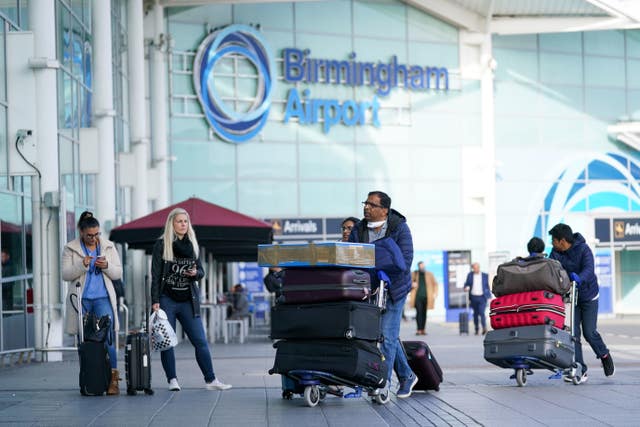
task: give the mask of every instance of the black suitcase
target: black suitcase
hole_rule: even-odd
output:
[[[380,388],[385,387],[387,374],[387,366],[381,353],[375,343],[359,340],[336,339],[332,340],[294,341],[284,340],[276,342],[273,346],[277,349],[273,368],[268,373],[287,374],[294,370],[310,370],[324,372],[361,386]]]
[[[79,339],[78,350],[80,370],[79,373],[79,383],[80,393],[85,396],[100,396],[107,392],[111,379],[111,367],[109,353],[105,342],[89,341],[84,341],[84,327],[81,294],[80,292],[81,286],[78,281],[75,286],[76,288],[76,305],[73,300],[74,293],[69,295],[70,303],[75,309],[78,315],[78,337]]]
[[[100,396],[107,392],[111,379],[111,365],[106,343],[100,342],[87,341],[79,344],[78,349],[80,366],[79,381],[80,393],[85,396]]]
[[[288,268],[284,271],[282,283],[282,295],[278,301],[285,304],[300,304],[349,300],[356,301],[367,301],[371,293],[371,276],[366,270],[332,267],[320,267],[318,268]]]
[[[469,314],[467,310],[466,310],[459,313],[459,333],[460,335],[464,334],[469,335]]]
[[[443,373],[435,357],[426,343],[422,341],[403,341],[402,344],[406,354],[409,365],[412,370],[418,377],[418,382],[414,388],[416,390],[433,390],[438,391],[439,387],[443,380]]]
[[[531,368],[548,369],[563,369],[571,367],[574,361],[574,339],[570,332],[555,327],[551,325],[536,325],[493,330],[487,333],[484,340],[484,356],[487,361],[503,368],[512,368],[514,363],[520,363],[524,358]]]
[[[125,363],[127,390],[127,395],[135,395],[137,391],[143,391],[147,394],[153,394],[151,387],[151,364],[149,342],[149,335],[145,332],[129,333],[126,338],[125,351]]]
[[[344,301],[340,302],[297,305],[287,305],[283,304],[272,307],[271,312],[271,339],[322,339],[339,338],[358,339],[375,341],[381,339],[381,308],[367,302]]]

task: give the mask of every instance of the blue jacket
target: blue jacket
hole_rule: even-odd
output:
[[[489,287],[488,273],[481,273],[483,293],[485,299],[491,299],[491,291]],[[473,278],[474,274],[473,271],[468,273],[466,280],[465,279],[464,287],[469,287],[468,294],[469,292],[469,298],[471,298],[471,292],[473,285]]]
[[[586,243],[584,237],[579,233],[574,233],[574,243],[567,251],[561,252],[553,249],[548,257],[559,261],[568,274],[575,273],[580,277],[580,283],[578,286],[578,302],[584,302],[592,300],[599,294],[599,287],[594,269],[594,258],[591,250]]]
[[[392,301],[398,301],[406,296],[411,288],[411,266],[413,259],[413,247],[412,236],[405,217],[393,209],[390,209],[385,237],[372,243],[376,245],[376,269],[383,270],[390,278],[389,295]],[[349,242],[356,242],[369,243],[369,231],[367,227],[367,220],[363,219],[353,229],[349,238]]]

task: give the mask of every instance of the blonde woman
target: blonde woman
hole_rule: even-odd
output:
[[[176,320],[180,321],[182,327],[195,349],[195,357],[204,377],[206,390],[226,390],[232,387],[216,379],[208,344],[200,315],[199,289],[196,282],[205,276],[199,257],[199,246],[187,211],[178,207],[170,212],[166,221],[163,234],[154,246],[152,260],[152,282],[151,287],[152,309],[156,311],[161,308],[166,312],[169,321],[175,331]],[[161,352],[161,362],[171,391],[179,391],[180,387],[177,378],[174,348]]]

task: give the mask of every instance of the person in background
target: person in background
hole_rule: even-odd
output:
[[[424,262],[420,261],[418,264],[418,269],[412,273],[412,290],[410,295],[410,299],[413,303],[416,310],[416,318],[417,328],[416,335],[427,335],[425,330],[427,318],[427,310],[434,308],[435,299],[438,292],[438,284],[433,274],[425,269]]]
[[[488,274],[480,272],[480,264],[476,262],[472,264],[472,271],[468,273],[464,286],[464,290],[468,291],[470,304],[472,308],[475,331],[475,335],[479,335],[479,326],[482,325],[482,334],[485,335],[487,333],[485,313],[487,302],[491,297],[491,292],[489,287]]]
[[[610,353],[597,329],[597,324],[599,293],[599,287],[594,268],[594,257],[583,236],[579,233],[574,233],[569,225],[560,223],[554,226],[549,232],[552,238],[552,244],[553,248],[550,254],[550,258],[559,261],[568,274],[571,280],[575,282],[578,290],[574,313],[575,361],[582,366],[582,375],[579,382],[587,382],[587,366],[584,360],[581,342],[582,333],[602,365],[606,377],[613,376],[615,372],[614,364]],[[571,383],[572,379],[565,376],[564,380]]]
[[[199,246],[187,211],[181,208],[175,208],[169,214],[166,221],[163,234],[154,244],[152,259],[152,280],[151,287],[152,309],[156,311],[163,308],[174,331],[178,319],[194,348],[196,360],[205,380],[205,388],[209,390],[226,390],[233,387],[220,381],[215,375],[208,344],[200,315],[200,294],[196,281],[205,277],[199,256]],[[171,391],[181,391],[177,379],[174,347],[161,352],[161,361]]]
[[[543,240],[537,237],[532,237],[527,245],[527,249],[530,257],[537,256],[545,256],[544,252],[545,248],[545,244]]]
[[[242,284],[237,284],[233,286],[233,291],[231,295],[231,312],[228,319],[243,319],[249,316],[249,301],[247,295],[244,291],[244,288]]]
[[[352,230],[358,222],[359,221],[357,218],[353,217],[349,217],[345,219],[344,219],[342,223],[341,224],[342,242],[348,242]]]
[[[390,280],[386,308],[382,316],[381,322],[382,332],[385,339],[381,345],[381,351],[385,357],[388,368],[388,384],[390,383],[394,368],[400,383],[396,393],[397,398],[405,398],[410,397],[418,379],[414,372],[410,368],[404,351],[401,347],[399,336],[402,314],[406,299],[411,287],[411,267],[413,259],[413,247],[412,236],[405,217],[391,207],[391,199],[386,193],[379,191],[371,191],[363,205],[364,218],[356,224],[349,237],[350,242],[372,243],[376,245],[376,267],[388,274]],[[378,255],[379,251],[384,257],[378,265]]]
[[[122,278],[122,265],[114,243],[101,237],[100,224],[91,212],[86,211],[81,214],[77,225],[80,236],[76,239],[67,243],[64,247],[62,257],[62,279],[69,282],[68,295],[76,295],[76,301],[81,301],[83,314],[92,312],[99,318],[107,314],[111,321],[111,338],[107,340],[111,369],[111,380],[107,391],[107,395],[119,395],[119,373],[117,369],[117,356],[115,346],[115,335],[119,328],[118,317],[114,315],[116,311],[117,301],[115,290],[112,281]],[[78,314],[71,304],[66,304],[66,332],[73,335],[78,334]],[[76,293],[76,282],[80,282],[80,291],[81,299]]]

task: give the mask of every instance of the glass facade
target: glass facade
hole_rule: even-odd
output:
[[[517,242],[527,241],[532,234],[548,239],[547,230],[558,222],[571,218],[585,234],[592,234],[591,216],[603,213],[634,213],[640,209],[640,156],[637,151],[611,138],[606,127],[619,121],[640,119],[640,106],[637,101],[640,90],[640,83],[633,72],[640,62],[638,47],[640,31],[636,30],[515,36],[494,36],[494,56],[499,64],[496,74],[496,157],[498,164],[498,201],[499,223],[510,225],[498,231],[502,245],[514,238],[513,231],[518,230]],[[524,163],[535,166],[523,168]]]
[[[21,27],[27,25],[26,1],[14,1],[0,7],[0,240],[2,267],[0,275],[0,282],[2,286],[2,293],[0,297],[0,353],[33,347],[33,295],[32,291],[33,279],[31,177],[25,176],[9,176],[9,144],[13,143],[13,136],[8,134],[8,125],[7,116],[10,105],[7,96],[7,58],[6,53],[7,33],[11,31],[20,31]]]
[[[209,5],[189,9],[175,8],[167,9],[169,30],[173,44],[170,61],[170,145],[175,161],[172,165],[173,200],[180,201],[193,195],[260,218],[360,216],[360,202],[373,188],[388,191],[396,206],[422,229],[421,245],[443,239],[449,229],[462,240],[464,230],[476,227],[476,218],[463,214],[460,194],[462,186],[460,158],[465,147],[479,147],[481,142],[479,81],[457,81],[450,91],[394,89],[386,96],[378,95],[380,127],[335,125],[326,133],[322,123],[306,126],[295,120],[284,123],[286,103],[292,89],[308,90],[311,98],[365,101],[376,95],[375,87],[317,83],[290,83],[284,79],[282,52],[285,48],[308,49],[310,57],[346,60],[353,51],[360,62],[387,63],[395,56],[398,64],[448,67],[453,80],[459,65],[458,32],[456,28],[400,2],[331,1],[265,4]],[[244,144],[226,143],[211,131],[198,100],[193,80],[195,50],[210,30],[230,24],[257,25],[275,60],[276,77],[268,120],[258,137]],[[232,104],[240,110],[251,102],[256,80],[250,64],[234,64],[221,60],[216,76],[216,89],[229,104],[244,100],[245,104]],[[436,226],[440,220],[451,227]]]
[[[91,22],[91,0],[79,0],[73,1],[59,0],[56,4],[56,27],[58,58],[61,64],[58,74],[58,103],[59,157],[61,196],[65,210],[67,240],[75,239],[75,219],[83,210],[94,210],[95,175],[81,173],[80,156],[80,129],[92,126],[92,45]]]

